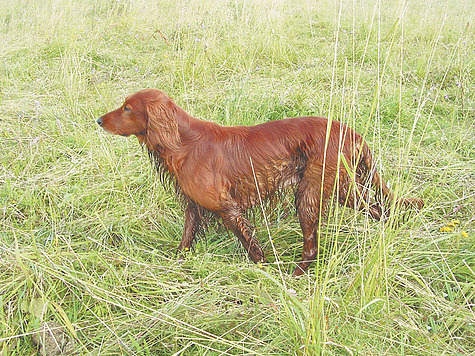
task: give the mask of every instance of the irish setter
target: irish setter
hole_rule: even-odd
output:
[[[292,184],[295,188],[295,204],[304,240],[302,258],[293,272],[294,277],[303,274],[317,254],[319,234],[318,226],[325,207],[334,194],[341,204],[364,211],[377,220],[385,216],[384,201],[413,206],[420,209],[423,205],[422,199],[398,199],[390,191],[376,170],[369,148],[360,135],[342,123],[319,117],[304,117],[283,119],[252,126],[225,127],[212,122],[200,120],[191,116],[178,106],[164,92],[154,89],[147,89],[128,96],[122,106],[100,117],[96,122],[108,132],[124,136],[135,135],[148,150],[159,171],[167,174],[174,181],[177,192],[185,198],[186,203],[184,231],[178,250],[189,250],[198,231],[203,225],[203,212],[210,212],[222,218],[224,224],[238,237],[253,262],[265,261],[263,250],[254,236],[253,229],[245,214],[246,210],[265,200],[274,197],[275,193]],[[375,197],[370,197],[370,192],[375,192]]]

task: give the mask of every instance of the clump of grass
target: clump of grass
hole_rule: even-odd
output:
[[[256,1],[217,3],[209,0],[159,3],[140,1],[70,2],[55,0],[34,3],[5,0],[0,9],[0,74],[0,354],[19,355],[56,350],[39,341],[45,328],[64,339],[59,346],[79,354],[369,354],[467,354],[473,351],[474,290],[473,197],[473,31],[469,24],[474,4],[454,0],[429,6],[424,2],[294,2]],[[182,232],[183,216],[179,203],[162,187],[134,138],[126,139],[105,134],[94,124],[94,118],[118,105],[129,92],[155,86],[167,92],[192,115],[228,125],[249,125],[290,116],[325,115],[352,125],[371,144],[380,171],[398,195],[421,196],[427,203],[422,211],[404,218],[396,209],[388,222],[380,223],[333,204],[321,232],[320,254],[306,277],[292,280],[289,275],[301,253],[301,234],[288,196],[267,220],[256,212],[256,233],[272,263],[263,266],[251,265],[236,239],[218,225],[196,244],[183,263],[178,262],[174,252]]]

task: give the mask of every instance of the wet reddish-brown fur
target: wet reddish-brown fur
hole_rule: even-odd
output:
[[[318,247],[318,225],[326,204],[335,192],[340,203],[366,212],[378,220],[385,214],[382,201],[395,199],[375,169],[369,148],[360,135],[342,123],[319,117],[301,117],[268,122],[254,126],[226,127],[190,116],[161,91],[153,89],[140,91],[128,97],[121,107],[102,116],[97,121],[107,131],[125,136],[135,135],[148,150],[160,169],[169,174],[186,200],[185,225],[179,250],[190,248],[197,232],[203,224],[202,212],[207,210],[221,217],[224,223],[238,238],[254,262],[265,261],[264,252],[254,237],[251,225],[245,216],[245,211],[263,200],[273,197],[276,192],[290,185],[295,186],[295,203],[303,235],[304,243],[301,262],[296,267],[294,275],[302,275],[316,255]],[[400,203],[420,208],[424,202],[417,199],[397,199]],[[375,197],[369,197],[369,186],[373,186],[376,191]]]

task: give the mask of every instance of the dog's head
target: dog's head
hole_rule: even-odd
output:
[[[137,92],[127,97],[122,106],[98,118],[96,121],[100,126],[110,133],[125,136],[136,135],[140,142],[148,145],[150,149],[155,149],[157,145],[166,148],[175,148],[179,140],[178,129],[178,124],[175,116],[176,112],[176,106],[168,96],[160,90],[154,89],[145,89]]]

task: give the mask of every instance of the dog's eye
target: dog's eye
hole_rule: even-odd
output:
[[[128,112],[132,111],[131,107],[127,105],[123,107],[123,111]]]

